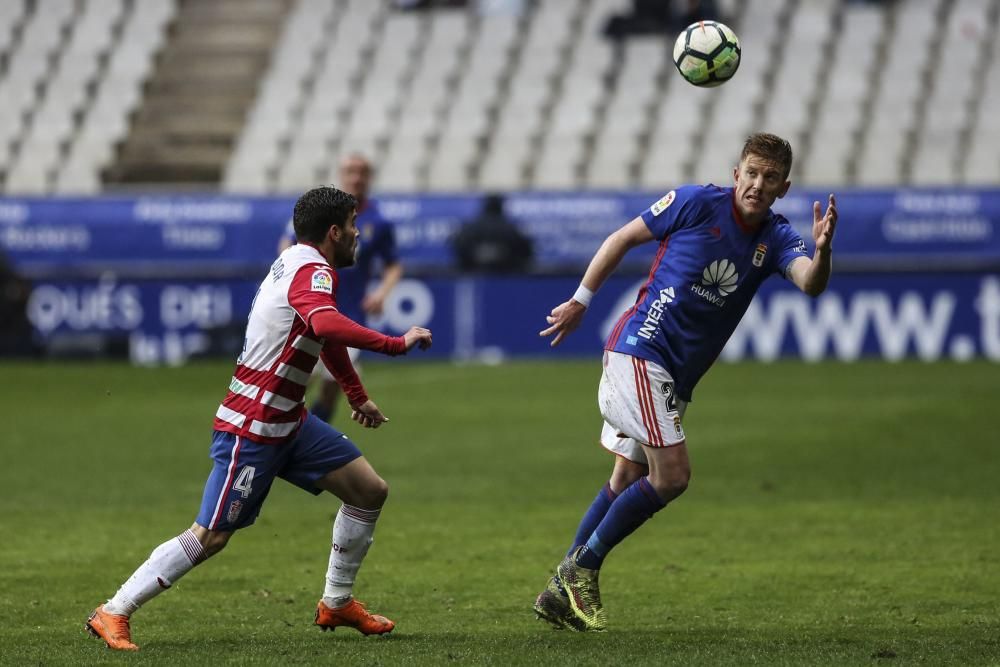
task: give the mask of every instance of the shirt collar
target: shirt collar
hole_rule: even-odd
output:
[[[731,203],[733,218],[740,230],[747,234],[753,234],[763,229],[767,224],[770,218],[770,210],[767,215],[758,228],[756,228],[746,223],[736,204],[736,192],[734,187],[732,193]]]
[[[316,260],[325,264],[329,264],[326,259],[315,244],[307,241],[299,241],[297,246],[303,249],[306,254],[310,254],[315,256]]]

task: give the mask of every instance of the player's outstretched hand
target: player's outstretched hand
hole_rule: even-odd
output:
[[[541,331],[539,335],[545,337],[556,334],[549,346],[553,347],[559,345],[566,336],[580,326],[587,308],[575,300],[571,299],[554,308],[546,319],[551,326]]]
[[[422,350],[429,348],[432,344],[432,334],[430,330],[422,327],[413,326],[403,335],[407,352],[417,345]]]
[[[380,410],[373,401],[369,400],[363,404],[355,408],[352,413],[352,419],[366,428],[378,428],[381,424],[390,421],[383,415]]]
[[[813,236],[817,251],[828,251],[832,249],[832,240],[835,230],[838,218],[838,214],[836,206],[835,196],[830,193],[827,207],[824,215],[820,215],[821,209],[819,201],[815,201],[813,208],[814,215]]]

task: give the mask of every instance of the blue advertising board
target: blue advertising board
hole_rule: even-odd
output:
[[[934,274],[838,274],[822,297],[811,299],[780,278],[767,280],[722,355],[723,360],[771,360],[786,356],[851,361],[866,357],[964,360],[977,356],[1000,361],[1000,273],[948,273]],[[643,278],[614,275],[594,298],[583,326],[556,349],[537,333],[546,326],[544,316],[573,293],[579,278],[570,276],[423,278],[405,278],[388,299],[383,316],[366,324],[388,333],[400,334],[414,324],[434,330],[434,348],[411,357],[496,360],[509,356],[572,357],[597,356],[613,323],[633,302]],[[116,280],[108,278],[97,280],[55,280],[36,283],[28,311],[35,328],[46,338],[96,332],[125,340],[132,359],[139,363],[180,362],[211,347],[213,335],[237,337],[230,345],[237,351],[257,280]]]
[[[0,199],[0,247],[22,273],[33,278],[58,275],[97,276],[110,272],[129,277],[244,277],[255,275],[272,261],[277,242],[290,216],[295,199],[289,197],[151,196],[80,199]],[[944,269],[993,270],[1000,268],[1000,190],[846,190],[837,194],[841,217],[836,242],[838,270],[875,271]],[[584,266],[608,234],[641,212],[663,194],[638,192],[606,194],[590,193],[512,193],[506,197],[505,211],[535,242],[537,273],[575,271]],[[412,195],[380,197],[382,213],[395,222],[400,252],[411,273],[446,272],[454,266],[449,240],[464,222],[478,214],[483,198],[477,195]],[[795,189],[775,205],[811,244],[812,201],[826,202],[827,192]],[[629,253],[622,270],[640,271],[648,265],[654,251],[652,246]]]
[[[270,264],[294,203],[292,197],[143,196],[86,198],[0,199],[0,249],[33,284],[29,318],[44,341],[90,333],[124,341],[134,360],[144,363],[180,361],[212,347],[222,334],[240,337],[252,296]],[[808,359],[912,356],[925,359],[982,357],[1000,359],[1000,277],[1000,190],[846,190],[839,193],[840,223],[835,244],[835,276],[827,293],[814,302],[778,279],[767,282],[722,356],[726,359],[802,356]],[[598,352],[608,326],[632,301],[656,245],[635,249],[596,297],[583,328],[555,351],[537,336],[547,312],[573,292],[583,268],[607,234],[642,211],[663,193],[510,193],[504,209],[535,241],[536,257],[534,274],[501,278],[465,276],[454,272],[449,238],[481,209],[481,195],[387,195],[379,199],[383,214],[394,222],[407,277],[392,294],[383,319],[368,324],[397,334],[416,323],[435,330],[433,356],[463,359],[532,355],[581,356]],[[811,244],[812,201],[826,202],[826,192],[795,189],[776,206]]]

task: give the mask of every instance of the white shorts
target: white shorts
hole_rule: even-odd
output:
[[[312,373],[312,377],[332,382],[335,380],[323,361],[319,359],[316,364]],[[361,350],[356,348],[347,347],[349,358],[356,371],[360,374],[361,370],[361,366],[359,362],[361,355]]]
[[[687,403],[675,397],[673,379],[662,366],[644,359],[616,352],[605,351],[604,368],[599,388],[598,406],[605,421],[600,442],[605,448],[635,463],[647,464],[643,446],[666,447],[683,443],[686,439],[681,422]]]

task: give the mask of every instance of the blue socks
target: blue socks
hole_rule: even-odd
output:
[[[610,488],[610,483],[606,483],[594,500],[582,518],[572,545],[567,553],[569,556],[578,547],[586,543],[598,525],[604,518],[613,502],[619,496]]]
[[[644,476],[631,485],[612,502],[604,517],[599,523],[576,558],[576,562],[579,566],[589,569],[599,569],[609,551],[666,505]]]

